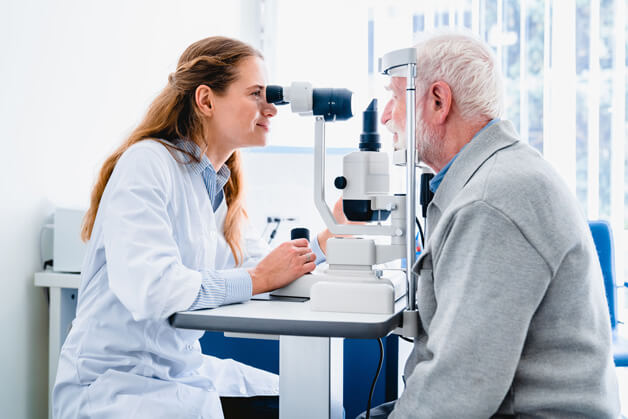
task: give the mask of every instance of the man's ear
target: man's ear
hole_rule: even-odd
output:
[[[195,102],[199,112],[206,116],[212,116],[215,104],[215,96],[213,90],[209,86],[205,85],[199,85],[195,91]]]
[[[432,119],[434,123],[441,124],[445,122],[451,110],[453,98],[451,89],[449,85],[442,81],[436,81],[429,87],[427,104],[428,103],[430,112],[432,115]]]

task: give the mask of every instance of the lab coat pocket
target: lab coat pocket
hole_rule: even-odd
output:
[[[162,380],[114,370],[108,370],[89,386],[86,392],[86,399],[81,409],[81,416],[94,419],[124,417],[145,418],[223,418],[219,397],[215,391],[209,391],[175,382]]]

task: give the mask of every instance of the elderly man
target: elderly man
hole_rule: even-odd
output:
[[[574,197],[551,166],[534,150],[520,141],[510,121],[501,120],[502,88],[499,71],[489,48],[471,36],[450,33],[435,35],[417,45],[417,102],[416,129],[419,158],[437,173],[429,185],[435,195],[428,209],[426,246],[414,269],[419,275],[417,299],[421,330],[404,370],[406,388],[396,404],[383,405],[373,410],[371,417],[409,418],[568,417],[615,418],[619,413],[618,390],[611,353],[610,323],[599,264],[588,226]],[[382,122],[393,131],[395,143],[405,140],[405,78],[393,77],[389,87],[393,94],[382,115]]]

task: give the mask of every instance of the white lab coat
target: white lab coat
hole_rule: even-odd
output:
[[[235,267],[233,256],[221,232],[227,208],[224,200],[215,215],[201,177],[193,173],[188,166],[178,163],[164,146],[149,139],[130,147],[119,160],[103,195],[83,266],[76,319],[61,351],[53,397],[53,416],[59,418],[126,418],[223,418],[219,396],[278,395],[278,379],[276,375],[230,360],[222,360],[202,354],[198,340],[204,331],[177,329],[170,326],[167,319],[171,314],[189,308],[195,299],[201,284],[201,271],[205,269],[227,269]],[[262,241],[244,237],[245,266],[252,265],[268,251]]]

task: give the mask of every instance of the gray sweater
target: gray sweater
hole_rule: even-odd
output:
[[[448,171],[428,209],[428,242],[414,270],[421,274],[416,295],[422,329],[405,368],[406,387],[390,418],[568,417],[613,418],[619,415],[618,391],[611,351],[610,321],[599,264],[588,226],[574,198],[559,176],[537,152],[519,141],[510,122],[500,121],[484,130],[463,149]]]

